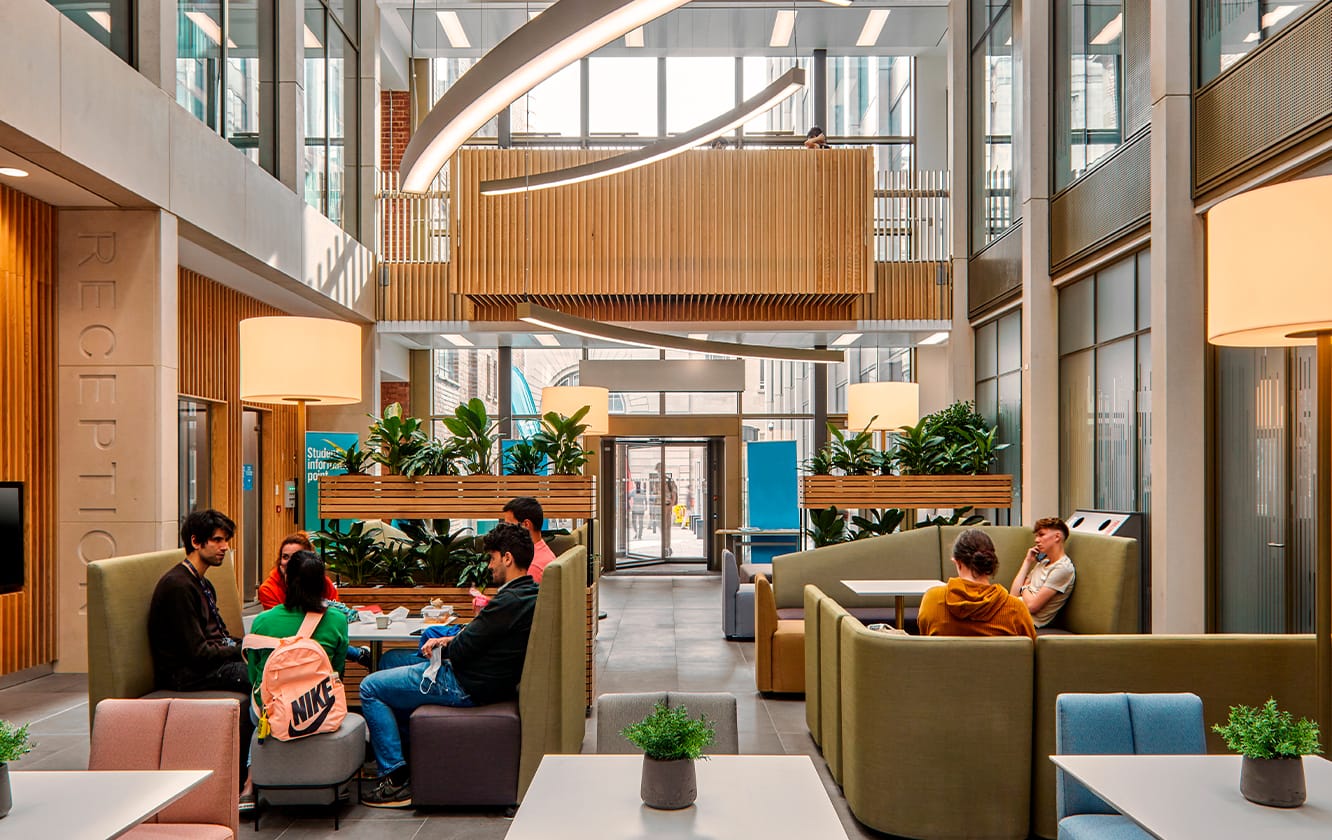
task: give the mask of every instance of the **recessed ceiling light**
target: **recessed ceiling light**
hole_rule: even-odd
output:
[[[324,48],[316,34],[306,25],[304,28],[304,45],[305,49],[318,50]]]
[[[111,33],[112,23],[110,14],[106,11],[93,10],[85,13],[91,19],[107,32]]]
[[[534,334],[534,339],[543,346],[548,347],[559,347],[559,340],[553,335],[549,334]]]
[[[529,21],[535,18],[545,11],[546,7],[540,7],[542,8],[531,9],[528,11],[528,15]]]
[[[1244,43],[1252,43],[1258,41],[1261,37],[1259,32],[1250,32],[1243,40]]]
[[[444,334],[440,337],[457,347],[471,347],[475,346],[472,341],[461,335],[455,334]]]
[[[873,9],[869,13],[857,40],[857,46],[866,47],[875,46],[883,29],[890,12],[890,9]]]
[[[949,332],[941,331],[932,334],[919,342],[920,345],[936,345],[945,342],[949,337]]]
[[[204,12],[198,11],[186,12],[186,17],[207,37],[215,44],[221,45],[221,30],[219,24]]]
[[[852,0],[820,0],[829,5],[833,5],[843,7],[848,7],[852,5]]]
[[[848,333],[841,335],[836,339],[831,342],[831,346],[839,347],[848,346],[854,343],[863,336],[859,333]]]
[[[1110,20],[1091,41],[1092,44],[1101,45],[1107,45],[1119,38],[1122,31],[1123,21],[1123,14],[1120,13]]]
[[[625,47],[640,48],[644,47],[644,28],[641,26],[625,34]]]
[[[452,47],[456,49],[465,49],[471,46],[457,13],[453,11],[437,11],[436,15]]]
[[[28,177],[30,173],[25,170],[13,167],[0,167],[0,176],[3,176],[19,178]]]
[[[776,16],[770,40],[770,47],[785,47],[789,45],[794,28],[797,12],[793,10],[778,10]]]
[[[708,340],[708,333],[690,333],[686,335],[688,338],[696,340]]]

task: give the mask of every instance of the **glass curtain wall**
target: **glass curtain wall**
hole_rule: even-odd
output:
[[[1061,0],[1055,7],[1055,129],[1054,168],[1055,190],[1062,189],[1123,143],[1124,107],[1125,13],[1123,0]]]
[[[1308,10],[1318,4],[1318,0],[1195,0],[1194,19],[1198,27],[1197,52],[1199,85],[1204,85],[1281,30],[1294,23]]]
[[[998,426],[998,442],[1009,444],[1008,448],[1000,452],[992,473],[1013,475],[1013,492],[1012,507],[1006,510],[992,508],[980,512],[997,525],[1021,525],[1022,457],[1022,379],[1021,310],[1015,310],[978,326],[975,332],[976,410],[989,424]]]
[[[889,136],[914,137],[913,60],[907,56],[857,56],[829,58],[828,63],[828,95],[829,125],[825,127],[827,135],[845,138]],[[904,171],[911,168],[912,144],[898,143],[876,146],[876,170]]]
[[[176,99],[179,104],[242,151],[257,164],[272,172],[274,131],[272,123],[273,105],[270,91],[273,77],[274,49],[273,11],[271,5],[257,0],[179,0],[177,26]]]
[[[76,25],[110,50],[127,63],[133,63],[133,30],[134,11],[132,0],[47,0],[51,4]]]
[[[354,235],[358,233],[355,167],[358,162],[359,97],[357,84],[358,46],[354,3],[335,0],[305,0],[303,39],[304,43],[305,117],[304,193],[306,202]]]
[[[1314,348],[1222,348],[1217,348],[1214,367],[1216,504],[1216,628],[1219,632],[1310,633],[1314,628],[1316,521],[1314,513],[1316,362]]]
[[[1013,3],[993,0],[971,0],[971,45],[970,68],[971,79],[970,152],[972,203],[972,250],[979,251],[1003,234],[1020,218],[1020,209],[1015,200],[1015,134],[1020,97],[1016,93]]]
[[[1117,262],[1094,275],[1062,288],[1059,295],[1060,384],[1057,404],[1060,415],[1060,516],[1081,508],[1151,512],[1150,435],[1151,404],[1150,267],[1148,250]]]

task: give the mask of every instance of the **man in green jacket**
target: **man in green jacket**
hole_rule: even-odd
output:
[[[409,770],[402,753],[402,738],[396,712],[408,712],[424,704],[467,707],[505,701],[515,697],[522,672],[539,587],[527,572],[533,557],[533,540],[523,526],[501,523],[483,537],[483,548],[490,556],[491,581],[499,587],[492,599],[457,636],[427,639],[420,651],[421,660],[407,651],[407,664],[380,670],[366,678],[360,685],[360,697],[379,774],[375,788],[361,799],[369,807],[410,807],[411,801]]]

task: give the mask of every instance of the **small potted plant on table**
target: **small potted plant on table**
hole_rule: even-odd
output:
[[[649,807],[666,810],[678,810],[692,805],[698,795],[694,761],[705,757],[702,751],[714,740],[715,728],[702,715],[697,721],[690,718],[685,707],[668,708],[664,703],[657,703],[652,713],[642,721],[625,727],[620,733],[629,741],[645,751],[640,794],[644,802]]]
[[[0,819],[11,811],[12,799],[8,763],[17,760],[33,748],[28,736],[28,725],[17,727],[0,719]]]
[[[1270,698],[1263,706],[1257,708],[1241,705],[1231,707],[1227,725],[1213,725],[1213,731],[1222,736],[1229,748],[1243,756],[1240,783],[1241,792],[1245,798],[1258,804],[1288,808],[1301,806],[1307,798],[1302,756],[1321,752],[1318,724],[1303,718],[1296,722],[1290,713],[1278,710],[1275,699]]]

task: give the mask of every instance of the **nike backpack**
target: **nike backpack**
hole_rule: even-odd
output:
[[[272,650],[264,666],[259,696],[252,692],[252,703],[259,718],[258,731],[261,742],[269,735],[283,742],[315,734],[338,731],[347,713],[345,690],[324,649],[312,636],[323,614],[311,612],[306,614],[296,636],[281,639],[251,634],[244,637],[243,650]]]

